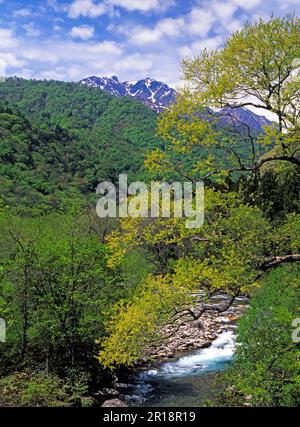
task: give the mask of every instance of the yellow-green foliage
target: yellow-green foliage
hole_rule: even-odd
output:
[[[182,234],[181,223],[177,230],[174,223],[153,223],[144,228],[141,220],[127,220],[125,228],[129,236],[136,236],[131,241],[136,246],[145,247],[154,240],[167,245],[171,242],[181,247],[183,253],[186,244],[189,248],[188,255],[183,255],[177,262],[174,269],[163,275],[150,274],[137,290],[132,300],[123,301],[115,306],[113,314],[106,325],[107,337],[100,342],[101,346],[99,360],[103,366],[112,368],[119,365],[131,365],[145,354],[150,344],[161,341],[160,328],[171,320],[176,312],[196,304],[195,294],[200,288],[212,292],[224,291],[232,296],[245,292],[252,293],[259,284],[257,280],[260,266],[266,257],[281,253],[296,252],[300,250],[299,233],[300,216],[295,214],[288,216],[286,223],[274,230],[258,209],[243,205],[230,195],[221,203],[220,193],[214,192],[215,198],[215,205],[210,199],[207,222],[201,230],[194,230],[192,236],[190,230]],[[116,247],[116,253],[111,252],[110,264],[116,262],[115,255],[120,253],[118,247],[121,242],[131,240],[124,234],[124,230],[109,237],[111,251]],[[132,245],[123,247],[123,254],[132,249]],[[169,235],[159,235],[165,231],[169,229]]]
[[[284,112],[291,124],[295,126],[298,119],[289,115],[292,101],[299,98],[300,83],[299,74],[299,65],[297,61],[300,56],[300,45],[299,41],[300,29],[300,19],[295,16],[288,16],[284,18],[272,18],[268,21],[259,20],[256,24],[249,24],[229,37],[223,49],[210,52],[205,50],[197,57],[183,61],[183,67],[184,77],[188,83],[186,90],[193,100],[201,104],[218,107],[231,103],[253,102],[277,114],[284,106],[288,106]],[[253,95],[255,100],[249,100],[249,95]]]
[[[120,258],[135,248],[143,249],[145,253],[155,245],[159,244],[161,250],[165,247],[179,248],[179,261],[165,274],[156,275],[151,274],[137,290],[133,299],[117,305],[112,316],[106,326],[107,338],[102,341],[99,360],[104,366],[130,365],[142,357],[151,343],[160,340],[159,329],[167,323],[178,310],[189,307],[195,303],[193,295],[200,289],[205,289],[210,292],[222,290],[230,294],[237,294],[257,285],[255,281],[258,265],[262,262],[263,254],[268,250],[271,228],[258,209],[243,205],[235,194],[225,194],[209,189],[206,195],[206,224],[200,229],[185,229],[183,219],[162,219],[147,221],[142,218],[124,219],[121,224],[121,230],[112,234],[108,239],[110,251],[109,265],[115,265],[120,262]]]
[[[210,52],[203,50],[198,57],[183,60],[183,74],[186,84],[176,104],[162,116],[157,133],[167,142],[162,150],[157,149],[148,155],[146,165],[151,171],[163,175],[175,171],[183,177],[197,180],[217,174],[222,183],[229,181],[227,175],[236,172],[253,172],[253,181],[260,179],[258,172],[267,157],[273,163],[274,157],[297,165],[296,143],[300,129],[298,105],[300,101],[300,69],[296,59],[300,58],[300,19],[294,16],[288,16],[282,19],[272,18],[267,22],[260,21],[252,25],[247,25],[228,39],[223,49]],[[299,215],[292,213],[279,225],[268,221],[259,208],[247,205],[236,193],[227,193],[205,188],[205,222],[201,228],[186,229],[185,218],[155,219],[139,218],[122,220],[119,230],[109,236],[107,242],[109,250],[108,264],[113,267],[119,264],[130,251],[137,250],[158,262],[159,268],[140,285],[133,299],[117,306],[113,315],[107,325],[107,338],[102,341],[99,359],[103,365],[111,367],[122,364],[132,364],[144,354],[153,340],[159,340],[159,330],[176,311],[194,303],[192,294],[201,289],[210,292],[223,291],[234,296],[242,292],[251,293],[259,284],[256,279],[262,271],[263,262],[275,256],[299,252]],[[240,146],[232,135],[221,133],[213,123],[205,120],[206,107],[223,107],[228,105],[239,106],[257,106],[277,115],[279,126],[267,129],[260,139],[261,146],[271,150],[263,157],[248,135]],[[193,161],[199,147],[205,155]],[[250,144],[250,150],[245,150],[245,143]]]
[[[175,309],[187,306],[193,302],[192,292],[197,291],[197,280],[199,272],[198,264],[194,259],[187,262],[180,262],[177,266],[174,275],[157,276],[149,275],[147,279],[133,299],[128,303],[123,302],[116,305],[114,314],[107,325],[108,338],[101,342],[102,347],[99,356],[99,360],[104,367],[113,367],[117,365],[131,365],[136,361],[141,358],[148,345],[160,339],[159,330],[170,318]]]
[[[266,22],[260,20],[256,23],[245,27],[228,38],[223,48],[214,51],[202,50],[197,56],[185,59],[182,63],[182,68],[185,85],[175,105],[163,115],[159,122],[158,133],[166,142],[164,150],[156,150],[148,155],[145,164],[152,172],[169,172],[172,168],[183,176],[188,176],[197,179],[213,176],[219,181],[227,177],[228,173],[249,171],[260,162],[263,151],[271,149],[265,157],[299,157],[300,118],[299,113],[300,91],[300,18],[293,16],[282,18],[272,18]],[[258,136],[259,147],[252,142],[257,135],[239,123],[246,134],[233,135],[232,130],[227,133],[215,126],[216,116],[207,110],[207,106],[213,108],[234,107],[257,107],[261,113],[271,112],[278,121],[278,126],[267,126],[265,133]],[[174,163],[174,153],[184,154],[190,167],[188,171],[181,157]],[[195,164],[192,160],[199,148],[202,154]],[[253,134],[249,139],[248,131]]]

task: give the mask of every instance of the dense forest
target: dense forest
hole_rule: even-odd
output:
[[[64,201],[77,199],[82,203],[91,203],[91,198],[98,183],[105,180],[117,183],[119,173],[127,173],[129,181],[159,179],[166,176],[170,179],[183,179],[174,168],[168,175],[154,172],[150,174],[144,163],[147,154],[155,149],[162,150],[166,149],[163,139],[156,134],[157,115],[138,100],[114,97],[102,91],[86,87],[79,84],[53,81],[40,81],[9,78],[0,88],[1,151],[2,167],[1,173],[2,195],[11,205],[32,206],[42,209],[57,209]],[[228,137],[245,157],[250,154],[251,147],[244,143],[246,130],[240,126],[239,130],[226,127],[219,134],[220,145]],[[184,159],[176,152],[170,151],[172,162],[178,164],[184,160],[184,166],[189,168],[196,167],[197,162],[207,157],[205,150],[196,147]],[[220,161],[227,164],[227,154],[217,146],[213,152],[220,157]],[[256,149],[263,154],[263,147],[255,140]]]
[[[219,293],[229,296],[229,307],[240,295],[250,297],[250,306],[238,323],[238,344],[235,359],[230,368],[217,378],[222,390],[216,401],[206,405],[235,406],[298,406],[300,402],[299,340],[292,339],[293,321],[299,317],[300,205],[300,67],[295,59],[300,57],[300,20],[295,15],[249,24],[229,38],[223,48],[215,51],[202,51],[197,58],[183,60],[182,69],[186,85],[175,105],[159,116],[137,100],[114,97],[104,92],[73,83],[12,78],[0,84],[0,178],[1,188],[0,211],[0,318],[5,319],[7,330],[6,342],[1,343],[0,364],[0,406],[91,406],[99,404],[95,393],[108,385],[119,372],[145,361],[154,342],[163,342],[162,328],[184,317],[185,321],[199,320],[207,312],[220,313],[225,307],[210,302]],[[95,209],[97,184],[102,181],[117,183],[119,173],[127,173],[130,181],[175,180],[195,182],[203,179],[205,186],[205,221],[203,227],[191,229],[185,228],[185,218],[98,218]],[[206,106],[218,108],[253,106],[273,113],[275,124],[266,128],[262,134],[253,133],[247,125],[242,129],[220,126]]]
[[[1,180],[3,196],[8,198],[9,203],[46,208],[57,208],[65,199],[88,199],[99,182],[103,180],[116,181],[119,173],[127,173],[130,179],[142,179],[146,174],[143,164],[144,151],[163,146],[161,141],[155,135],[156,115],[141,103],[110,96],[101,91],[96,91],[77,84],[51,81],[27,81],[19,79],[9,79],[0,88],[1,140],[1,156],[2,162]]]

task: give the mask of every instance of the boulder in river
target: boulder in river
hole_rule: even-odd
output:
[[[119,399],[109,399],[111,400],[107,400],[100,406],[103,407],[128,407],[128,405],[121,400]]]
[[[111,388],[103,388],[100,392],[100,394],[110,396],[116,396],[120,393],[116,390]]]
[[[121,389],[128,388],[129,386],[129,385],[124,383],[120,383],[116,382],[114,385],[117,389]]]

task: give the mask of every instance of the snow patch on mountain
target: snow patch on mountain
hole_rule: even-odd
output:
[[[108,77],[91,76],[80,81],[83,84],[92,87],[99,88],[115,96],[128,96],[136,98],[142,101],[153,110],[159,113],[170,107],[171,102],[175,102],[176,91],[168,86],[167,84],[154,80],[148,77],[145,79],[137,81],[131,81],[121,82],[116,76]]]

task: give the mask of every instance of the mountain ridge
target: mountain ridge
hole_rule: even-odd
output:
[[[98,88],[116,97],[126,96],[140,100],[147,106],[157,113],[161,113],[170,107],[176,100],[178,92],[167,84],[149,77],[135,81],[120,81],[116,75],[110,77],[92,76],[79,80],[79,83],[89,87]],[[209,113],[219,118],[218,123],[223,126],[233,125],[237,127],[248,127],[255,132],[263,132],[263,126],[272,125],[272,122],[264,116],[255,113],[245,108],[238,107],[236,108],[224,108],[215,112],[208,108]]]
[[[149,78],[136,81],[129,81],[121,82],[117,76],[107,77],[91,76],[81,80],[80,83],[90,87],[99,88],[109,93],[114,96],[127,96],[142,100],[145,104],[153,110],[158,113],[162,112],[169,107],[171,103],[175,101],[177,93],[174,89],[170,87],[165,83]]]

